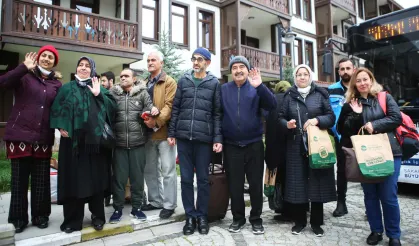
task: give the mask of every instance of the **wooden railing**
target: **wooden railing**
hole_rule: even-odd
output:
[[[316,6],[321,5],[332,2],[336,5],[337,5],[348,10],[352,12],[356,12],[355,6],[355,0],[316,0],[315,3]]]
[[[275,10],[286,14],[290,14],[289,10],[288,1],[289,0],[250,0],[252,1],[260,4],[267,7]]]
[[[279,74],[279,55],[275,53],[263,51],[252,47],[241,45],[241,55],[247,58],[250,64],[255,67],[259,68],[263,72],[274,74]],[[224,49],[222,49],[222,66],[224,69],[228,69],[229,62],[231,57],[237,55],[236,47],[232,46]],[[291,56],[283,56],[283,60],[282,64],[284,69],[286,63],[291,63]]]
[[[3,10],[3,17],[12,17],[3,22],[3,33],[11,32],[21,34],[29,38],[36,38],[38,37],[54,41],[54,39],[68,42],[68,44],[89,44],[100,47],[130,49],[137,49],[138,42],[138,23],[112,18],[104,17],[97,15],[45,4],[24,0],[6,0],[5,12]],[[12,13],[7,13],[10,8],[7,4],[12,4]]]

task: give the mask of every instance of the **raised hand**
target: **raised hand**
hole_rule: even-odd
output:
[[[359,114],[362,113],[363,107],[361,103],[359,103],[357,99],[353,98],[349,104],[352,109],[354,112]]]
[[[294,119],[291,120],[287,122],[287,127],[288,129],[292,129],[296,128],[296,120]]]
[[[261,83],[262,85],[262,79],[260,74],[260,70],[257,68],[252,68],[249,72],[249,78],[250,76],[249,83],[255,88],[257,88]]]
[[[98,96],[100,93],[100,83],[97,77],[93,77],[92,80],[92,87],[88,85],[87,86],[90,90],[94,96]]]
[[[37,64],[36,57],[37,59],[37,53],[35,52],[30,52],[25,55],[25,59],[23,63],[27,68],[29,70],[31,70],[35,68]]]

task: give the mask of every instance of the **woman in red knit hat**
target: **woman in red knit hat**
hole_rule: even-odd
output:
[[[58,52],[51,44],[41,48],[38,53],[31,52],[26,54],[24,62],[14,69],[0,76],[0,89],[13,89],[15,101],[11,114],[6,125],[4,138],[7,148],[6,153],[11,162],[11,198],[8,221],[14,225],[17,233],[22,232],[29,222],[28,217],[28,192],[29,178],[31,175],[31,218],[32,224],[42,229],[48,227],[48,222],[51,211],[50,179],[49,172],[49,166],[52,153],[52,146],[54,142],[54,129],[50,128],[49,116],[51,106],[58,90],[62,85],[60,81],[61,74],[52,70],[58,63],[59,57]]]

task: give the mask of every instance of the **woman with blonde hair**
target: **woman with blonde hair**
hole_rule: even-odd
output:
[[[395,129],[402,123],[402,117],[398,105],[391,95],[387,94],[386,99],[387,113],[384,112],[379,103],[377,97],[379,92],[382,91],[382,87],[375,79],[371,71],[365,68],[358,68],[354,74],[350,82],[346,96],[346,103],[343,105],[342,112],[338,121],[337,129],[342,135],[341,142],[343,147],[352,148],[350,137],[357,134],[361,126],[370,134],[387,133],[389,138],[394,158],[394,174],[386,178],[383,182],[377,183],[362,183],[362,187],[364,192],[364,201],[371,232],[367,239],[367,244],[372,245],[376,245],[383,239],[382,234],[384,230],[382,220],[383,216],[386,234],[390,238],[389,245],[400,245],[400,212],[397,195],[397,182],[400,170],[402,150],[394,134]]]

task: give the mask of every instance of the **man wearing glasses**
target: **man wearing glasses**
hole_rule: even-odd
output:
[[[194,51],[191,59],[193,71],[185,73],[179,80],[173,105],[168,134],[168,142],[173,147],[177,142],[177,147],[180,165],[182,198],[184,208],[187,219],[183,231],[184,235],[192,235],[197,227],[200,234],[206,234],[210,231],[207,219],[209,196],[209,184],[208,180],[209,170],[209,166],[212,156],[212,151],[219,153],[222,149],[221,121],[222,117],[221,109],[220,86],[218,79],[211,73],[206,71],[211,62],[211,54],[206,48],[199,48]],[[194,168],[197,176],[198,194],[195,208],[193,183],[194,181]]]

